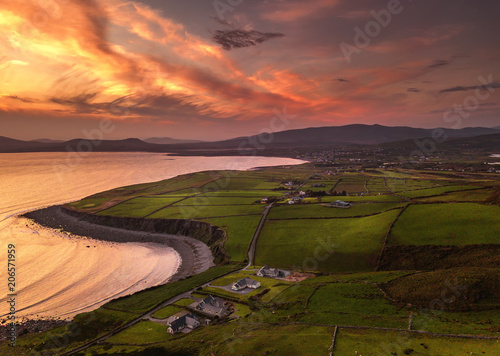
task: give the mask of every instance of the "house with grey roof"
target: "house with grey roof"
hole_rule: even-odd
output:
[[[267,265],[263,267],[255,274],[260,277],[280,278],[284,278],[290,275],[291,273],[290,271],[278,269],[276,268],[271,268]]]
[[[351,203],[342,201],[343,200],[338,200],[334,202],[332,202],[328,205],[335,207],[347,208],[351,207]]]
[[[191,314],[187,314],[181,317],[174,317],[173,320],[167,320],[168,327],[167,332],[171,334],[175,334],[182,331],[189,332],[201,325],[200,323],[195,315]]]
[[[231,289],[235,291],[239,291],[247,288],[256,289],[260,287],[261,283],[252,279],[248,277],[246,277],[246,278],[238,280],[237,282],[232,285]]]
[[[202,313],[206,314],[210,316],[218,316],[220,317],[229,314],[229,310],[227,304],[224,299],[217,297],[210,296],[206,297],[195,306],[195,310]]]

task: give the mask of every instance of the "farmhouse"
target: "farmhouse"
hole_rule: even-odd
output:
[[[261,283],[252,279],[248,277],[245,278],[240,280],[239,280],[235,283],[232,285],[231,289],[237,291],[243,290],[243,289],[247,288],[256,289],[260,287]]]
[[[211,295],[199,302],[194,308],[198,311],[207,314],[211,316],[223,316],[229,313],[226,303],[223,298],[215,297],[211,296]]]
[[[180,317],[176,317],[172,320],[167,321],[169,328],[168,326],[167,333],[174,334],[184,330],[188,332],[200,326],[200,323],[195,315],[189,314]]]
[[[289,276],[291,273],[290,271],[277,269],[275,268],[271,268],[268,266],[264,266],[255,274],[260,277],[282,278]]]
[[[334,202],[332,202],[331,201],[330,206],[337,207],[347,208],[351,207],[351,203],[342,201],[343,200],[338,200]]]
[[[302,201],[303,198],[299,196],[294,196],[296,197],[292,197],[288,202],[288,204],[292,204],[291,205],[296,203]]]

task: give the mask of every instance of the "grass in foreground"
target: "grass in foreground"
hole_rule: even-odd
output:
[[[340,329],[337,335],[334,351],[334,355],[396,355],[449,356],[482,355],[489,356],[498,355],[500,352],[500,340],[478,340],[454,338],[442,338],[405,332],[382,331],[376,330]]]

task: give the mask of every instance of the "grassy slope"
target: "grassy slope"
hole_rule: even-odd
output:
[[[400,208],[404,206],[404,204],[391,203],[382,203],[376,204],[360,203],[348,208],[341,208],[331,207],[326,204],[309,204],[287,205],[281,205],[273,208],[269,214],[267,219],[288,219],[311,218],[326,218],[347,217],[351,217],[371,215],[383,212],[392,209]]]
[[[268,264],[282,267],[333,272],[356,271],[369,271],[374,269],[376,258],[380,250],[387,231],[399,212],[398,209],[373,216],[354,219],[331,219],[271,221],[266,222],[257,244],[256,263],[261,265]],[[281,252],[286,250],[286,254]]]
[[[394,244],[423,245],[459,245],[493,243],[500,243],[500,207],[494,206],[488,206],[470,203],[459,203],[455,204],[439,204],[411,205],[404,211],[394,226],[390,234],[389,243]]]
[[[500,344],[498,340],[477,340],[453,338],[439,338],[410,333],[393,332],[389,331],[367,330],[342,329],[338,333],[334,351],[336,355],[357,355],[375,355],[391,355],[392,352],[398,355],[405,355],[404,350],[412,350],[409,354],[417,356],[436,356],[485,355],[491,356],[500,353]]]

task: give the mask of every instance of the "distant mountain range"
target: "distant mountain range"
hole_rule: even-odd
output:
[[[369,125],[356,124],[352,125],[328,127],[321,127],[291,130],[283,131],[272,134],[272,138],[267,135],[257,135],[210,143],[204,143],[199,146],[210,148],[237,148],[249,142],[248,147],[255,142],[260,144],[264,144],[268,147],[277,146],[312,146],[334,144],[357,144],[366,145],[422,138],[427,137],[431,137],[434,129],[426,129],[406,127],[390,127],[378,125]],[[450,129],[442,129],[448,137],[470,137],[496,133],[500,133],[500,129],[474,127],[456,130]]]
[[[30,142],[47,143],[62,143],[66,141],[62,140],[56,140],[48,139],[44,138],[46,139],[39,139],[33,140]]]
[[[144,140],[145,142],[155,144],[180,144],[199,143],[204,141],[196,140],[185,140],[177,139],[166,137],[153,137]]]
[[[224,152],[253,148],[280,149],[303,147],[321,147],[331,145],[372,145],[431,137],[434,130],[406,127],[390,127],[378,125],[365,125],[358,124],[354,125],[299,129],[232,139],[218,142],[201,142],[163,138],[152,138],[145,141],[134,138],[118,140],[91,141],[82,139],[78,139],[62,142],[46,139],[34,141],[22,141],[0,136],[0,152],[60,152],[73,151],[116,152],[132,152],[136,151],[151,152],[164,152],[181,153],[191,151],[197,152],[201,155],[204,150]],[[442,129],[449,138],[463,138],[494,134],[500,134],[500,129],[475,127],[456,130],[450,129]]]

